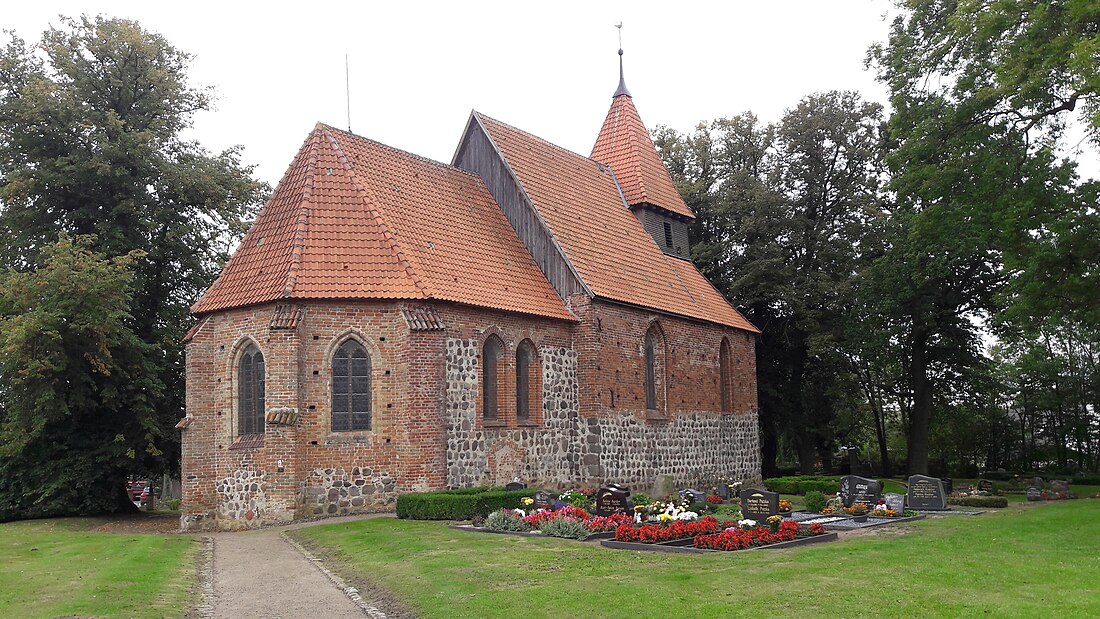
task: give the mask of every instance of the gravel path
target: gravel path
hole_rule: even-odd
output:
[[[295,525],[254,531],[213,534],[213,565],[210,571],[212,590],[200,616],[219,618],[276,618],[321,617],[337,619],[370,617],[384,619],[386,615],[358,598],[353,589],[349,597],[345,584],[281,536],[285,529],[320,524],[327,524],[346,519],[328,519],[322,522],[299,523]]]

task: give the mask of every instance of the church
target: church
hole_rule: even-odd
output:
[[[324,124],[315,126],[217,280],[191,309],[197,321],[186,337],[186,416],[179,422],[183,444],[181,527],[186,530],[248,528],[310,517],[390,510],[398,493],[507,483],[515,479],[552,489],[617,482],[645,493],[660,475],[686,486],[720,478],[760,479],[755,353],[758,331],[709,283],[690,260],[688,226],[695,217],[676,189],[622,79],[620,50],[620,82],[590,155],[584,157],[475,110],[448,166]]]

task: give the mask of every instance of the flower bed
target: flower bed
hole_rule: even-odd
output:
[[[727,551],[758,547],[793,541],[797,539],[819,536],[826,533],[824,526],[817,524],[801,527],[796,521],[784,520],[772,526],[757,526],[753,521],[721,522],[709,516],[697,521],[674,521],[664,525],[620,526],[616,531],[615,542],[657,545],[674,544],[678,541],[692,540],[692,546],[697,549],[722,550]]]
[[[720,522],[712,516],[708,516],[696,521],[674,520],[662,525],[646,524],[639,526],[624,524],[616,529],[615,536],[616,541],[647,543],[655,543],[716,533],[729,526],[736,526],[731,522]]]
[[[490,515],[484,522],[484,528],[489,531],[496,532],[529,533],[537,531],[549,536],[583,539],[615,530],[619,527],[632,521],[629,515],[617,514],[609,516],[592,516],[586,510],[571,506],[566,506],[555,510],[540,510],[527,514],[522,510],[501,510]]]

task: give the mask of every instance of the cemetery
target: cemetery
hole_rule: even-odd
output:
[[[664,496],[651,497],[614,483],[598,488],[579,488],[553,492],[529,487],[518,479],[501,489],[480,488],[402,495],[397,502],[398,518],[437,520],[466,520],[470,522],[450,525],[452,529],[472,532],[593,541],[611,549],[691,554],[754,549],[775,549],[840,540],[838,533],[922,520],[928,516],[982,515],[986,508],[1006,508],[1009,499],[1000,492],[1009,486],[986,479],[955,485],[954,480],[913,474],[902,483],[849,475],[838,477],[767,480],[761,486],[742,488],[740,482],[721,482],[708,489],[686,488]],[[1053,480],[1047,485],[1039,478],[1028,480],[1027,501],[1075,498],[1066,480]],[[765,488],[769,486],[793,491],[785,495]],[[899,485],[905,492],[887,492],[887,483],[896,490]],[[838,491],[827,495],[817,488],[834,489]]]

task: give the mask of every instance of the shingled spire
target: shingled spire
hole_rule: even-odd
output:
[[[622,52],[620,47],[620,80],[609,111],[592,150],[591,159],[610,167],[614,173],[628,205],[632,208],[646,206],[666,211],[684,218],[694,219],[694,215],[683,201],[659,155],[653,142],[632,101],[632,97],[626,87],[623,75]]]

